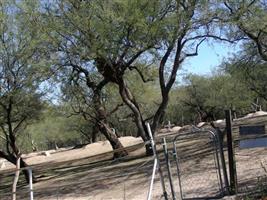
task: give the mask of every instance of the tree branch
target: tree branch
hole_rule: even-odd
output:
[[[144,83],[151,81],[152,81],[154,80],[150,78],[146,79],[145,78],[142,72],[138,67],[134,66],[129,66],[129,70],[136,70]]]
[[[203,42],[207,39],[205,38],[203,39],[197,44],[195,48],[195,52],[193,53],[189,53],[185,54],[185,57],[190,57],[199,55],[198,54],[198,49],[202,42]]]
[[[108,113],[107,112],[107,117],[110,116],[116,112],[120,107],[124,106],[124,105],[122,102],[121,104],[117,104],[115,108]]]

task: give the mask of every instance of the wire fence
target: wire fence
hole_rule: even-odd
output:
[[[148,191],[152,173],[152,169],[154,164],[155,156],[149,157],[145,156],[145,147],[143,147],[151,142],[137,144],[136,145],[100,154],[86,158],[80,159],[79,158],[68,161],[41,164],[28,167],[19,170],[32,169],[38,181],[33,187],[34,195],[34,199],[59,199],[90,199],[94,200],[107,199],[146,199],[148,195]],[[14,169],[2,171],[0,178],[0,199],[7,200],[11,199],[10,191],[15,171]],[[29,187],[21,173],[17,189],[17,200],[29,199]],[[153,192],[151,196],[152,199],[162,199],[162,190],[160,184],[159,176],[155,175],[155,183],[152,188]],[[125,150],[131,153],[127,156],[122,158],[112,159],[114,153]],[[160,162],[163,162],[163,156],[162,149],[160,149]]]
[[[161,169],[162,175],[155,173],[154,184],[152,188],[151,199],[165,199],[162,179],[168,199],[193,199],[210,196],[217,197],[225,195],[226,186],[223,175],[222,162],[222,156],[219,151],[219,148],[216,139],[212,138],[208,130],[202,132],[198,130],[190,130],[182,134],[175,131],[165,134],[160,135],[155,139],[157,151],[157,157],[145,157],[145,146],[151,142],[135,144],[136,145],[84,158],[75,158],[70,161],[52,162],[30,166],[35,176],[39,181],[33,185],[34,199],[43,200],[69,200],[73,199],[80,200],[90,199],[95,200],[109,199],[124,200],[126,199],[137,200],[147,199],[148,194],[152,178],[152,172],[155,162],[155,158],[158,159],[157,173]],[[241,141],[254,138],[242,138],[238,136],[239,127],[248,123],[236,121],[233,127],[237,181],[237,188],[239,193],[245,193],[266,188],[267,178],[267,148],[242,148]],[[0,200],[7,200],[11,199],[11,187],[15,170],[2,170],[0,174]],[[17,199],[22,200],[30,199],[30,189],[21,172],[17,190]],[[123,150],[130,152],[128,156],[122,158],[112,159],[113,154]],[[226,159],[226,165],[228,165],[226,142],[224,151],[220,151]],[[258,121],[253,123],[258,125],[266,122],[266,119],[260,118]],[[165,139],[168,150],[164,149],[163,144],[163,138]],[[265,138],[267,135],[262,135],[255,138]],[[180,139],[175,142],[178,135]]]
[[[35,176],[39,179],[38,183],[34,184],[34,199],[66,199],[66,195],[70,199],[89,196],[85,199],[95,199],[95,195],[99,199],[108,199],[109,196],[115,196],[119,199],[128,199],[128,197],[133,195],[130,186],[137,183],[135,183],[137,179],[142,181],[146,184],[149,183],[149,178],[151,174],[151,170],[153,163],[153,157],[149,158],[141,156],[134,158],[129,156],[122,159],[110,160],[94,163],[87,163],[89,160],[79,160],[79,163],[67,166],[67,163],[63,163],[52,166],[37,167],[33,167]],[[14,171],[1,174],[0,179],[0,192],[0,199],[7,200],[12,199],[10,194]],[[17,195],[17,199],[29,199],[29,189],[28,185],[25,181],[22,175],[18,184]],[[102,197],[98,193],[103,190],[104,188],[106,192]],[[108,195],[114,189],[116,193]],[[140,186],[148,188],[148,186],[140,185]],[[141,192],[147,192],[147,190],[141,190]]]

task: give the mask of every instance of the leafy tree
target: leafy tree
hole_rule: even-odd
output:
[[[156,109],[159,98],[160,91],[156,81],[158,81],[156,67],[152,65],[148,69],[147,65],[143,70],[141,66],[140,68],[145,78],[145,83],[142,79],[137,71],[126,71],[124,78],[127,85],[131,90],[132,95],[134,96],[139,105],[140,112],[142,115],[145,121],[151,120]],[[132,111],[124,103],[124,106],[120,107],[114,115],[114,117],[110,115],[112,122],[113,126],[115,127],[126,135],[138,136],[138,130],[136,126],[135,117]],[[121,97],[117,95],[118,86],[113,84],[112,86],[112,90],[109,89],[107,90],[108,94],[107,106],[111,105],[115,105],[121,102]]]
[[[223,118],[224,116],[222,111],[226,108],[233,108],[233,107],[237,110],[250,106],[253,101],[254,97],[252,93],[248,90],[246,86],[232,77],[226,74],[216,74],[210,77],[191,75],[185,78],[187,83],[184,87],[185,94],[183,99],[181,98],[182,105],[189,108],[189,111],[193,111],[193,113],[197,113],[197,118],[196,116],[194,122],[207,121],[213,121],[219,118]]]
[[[57,47],[60,57],[62,66],[70,67],[73,75],[77,77],[80,76],[79,80],[85,80],[87,86],[91,91],[88,95],[93,94],[91,102],[98,116],[98,129],[105,135],[111,135],[110,127],[106,118],[106,110],[103,105],[101,95],[104,86],[111,82],[118,85],[123,101],[134,111],[139,132],[145,141],[149,139],[144,131],[144,127],[142,116],[139,110],[136,106],[133,96],[129,94],[129,91],[123,76],[127,69],[135,70],[141,74],[140,70],[136,66],[130,65],[145,51],[149,49],[154,42],[154,38],[153,34],[157,32],[158,20],[167,13],[163,13],[159,16],[155,15],[160,13],[154,11],[160,3],[145,1],[141,2],[125,1],[104,1],[76,2],[64,0],[54,4],[48,4],[46,8],[47,12],[47,25],[44,31],[48,33],[52,44]],[[120,145],[118,140],[116,140],[116,146]],[[89,117],[94,118],[95,116]]]
[[[108,50],[100,43],[100,38],[104,40],[105,36],[99,38],[96,31],[103,32],[101,24],[96,20],[99,16],[97,12],[103,8],[99,7],[100,1],[94,1],[90,2],[80,1],[73,1],[63,0],[58,2],[48,3],[45,8],[46,12],[43,16],[45,17],[41,21],[43,31],[47,33],[52,50],[58,55],[59,59],[57,65],[61,67],[60,75],[63,79],[64,85],[69,84],[69,88],[65,86],[65,91],[72,93],[75,110],[81,113],[83,117],[95,124],[93,132],[97,132],[100,131],[107,139],[110,142],[113,149],[122,149],[122,145],[116,136],[112,131],[107,116],[107,111],[103,102],[103,90],[110,81],[110,80],[98,73],[95,66],[96,58],[99,54],[105,53]],[[114,154],[115,157],[127,155],[127,151],[121,151]]]
[[[228,72],[222,71],[218,67],[216,70],[222,72],[217,72],[214,74],[208,76],[192,74],[187,75],[184,79],[183,84],[172,91],[170,98],[170,105],[167,111],[166,119],[179,124],[188,124],[192,123],[196,124],[202,121],[211,121],[224,118],[224,114],[223,110],[226,108],[230,108],[235,109],[237,116],[242,116],[253,109],[251,107],[257,95],[252,92],[246,84],[234,74]]]
[[[86,71],[86,82],[84,82],[83,75],[79,75],[82,72],[78,72],[78,80],[77,78],[71,79],[67,85],[64,85],[64,91],[63,89],[65,95],[69,100],[71,104],[74,114],[80,114],[88,123],[93,124],[92,131],[91,136],[92,134],[92,141],[95,142],[96,140],[96,134],[100,131],[104,135],[111,145],[114,150],[123,148],[122,144],[121,144],[116,135],[112,130],[108,120],[108,116],[113,113],[108,111],[105,105],[105,99],[103,90],[104,86],[109,82],[104,79],[99,82],[99,83],[92,81],[89,84],[88,80],[93,80],[89,78],[90,76],[88,70],[84,68],[82,73]],[[127,152],[124,150],[120,150],[119,152],[115,152],[114,155],[115,158],[120,157],[127,155]]]
[[[160,59],[159,66],[159,80],[161,91],[161,96],[162,98],[158,108],[154,116],[152,126],[152,130],[155,131],[161,121],[162,121],[168,105],[169,99],[169,95],[175,83],[177,75],[177,71],[182,67],[183,61],[193,56],[197,56],[199,47],[204,41],[217,40],[232,43],[241,39],[239,36],[233,37],[227,40],[228,30],[224,28],[226,24],[218,18],[218,9],[220,6],[219,2],[216,3],[208,1],[199,2],[197,1],[176,1],[174,4],[174,10],[170,16],[173,16],[168,23],[173,24],[167,29],[169,38],[163,38],[161,50],[159,58]]]
[[[204,41],[210,38],[217,40],[232,42],[240,38],[234,37],[230,40],[223,36],[228,29],[223,29],[224,21],[218,20],[218,4],[207,1],[200,2],[196,1],[174,1],[170,0],[162,1],[150,1],[146,0],[138,1],[122,0],[112,1],[75,1],[61,0],[58,4],[48,5],[47,12],[48,17],[52,23],[59,22],[47,31],[53,39],[55,34],[64,39],[64,43],[60,42],[59,48],[63,53],[59,54],[63,59],[64,65],[69,65],[77,72],[83,74],[82,77],[88,78],[87,74],[96,74],[102,90],[104,85],[111,82],[117,85],[121,97],[123,101],[130,109],[133,113],[138,130],[138,134],[146,141],[149,139],[145,124],[145,120],[141,110],[140,105],[129,86],[125,75],[127,71],[137,71],[144,82],[147,82],[141,67],[149,61],[154,61],[159,67],[158,73],[161,93],[161,99],[158,104],[158,107],[152,117],[152,130],[154,132],[162,121],[169,101],[169,94],[176,80],[177,71],[181,66],[184,60],[189,57],[197,56],[199,47]],[[92,76],[87,82],[92,83]],[[86,73],[83,69],[87,68]],[[58,44],[58,40],[54,43]]]
[[[238,34],[242,34],[248,37],[251,41],[244,43],[246,44],[245,48],[250,48],[256,49],[263,60],[267,61],[267,25],[266,27],[267,15],[266,10],[267,2],[259,0],[249,1],[244,1],[240,2],[230,1],[226,0],[228,1],[224,1],[224,10],[221,17],[230,24],[233,30]]]
[[[254,94],[255,98],[259,99],[263,105],[266,103],[267,99],[267,79],[266,81],[267,73],[267,67],[266,62],[262,62],[262,59],[258,55],[254,56],[255,54],[250,55],[248,52],[244,52],[243,55],[240,56],[225,63],[223,66],[226,72],[230,74],[237,80],[241,82],[247,86],[248,90],[251,90]]]
[[[24,148],[29,151],[31,151],[34,149],[38,151],[51,149],[59,147],[59,148],[63,147],[79,145],[82,139],[81,135],[79,131],[80,126],[80,118],[75,116],[69,117],[69,114],[67,115],[69,108],[65,105],[53,105],[47,104],[43,110],[40,116],[41,120],[33,124],[29,125],[25,131],[26,132],[25,137],[29,139],[28,143],[24,144]]]
[[[23,132],[26,126],[38,118],[42,105],[41,98],[43,94],[39,89],[39,85],[47,72],[47,68],[41,66],[46,63],[43,59],[44,52],[43,45],[40,41],[41,35],[39,31],[30,26],[28,22],[34,20],[36,16],[35,11],[37,5],[25,2],[19,4],[15,4],[5,1],[0,4],[0,90],[0,118],[1,138],[5,144],[5,148],[0,149],[0,157],[4,158],[14,164],[16,164],[16,161],[20,156],[22,152],[17,144],[17,139]],[[27,165],[23,159],[20,159],[20,167],[26,167]],[[28,182],[27,171],[23,171]]]

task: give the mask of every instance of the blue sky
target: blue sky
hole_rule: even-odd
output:
[[[206,75],[211,74],[212,70],[221,63],[223,59],[229,57],[234,53],[235,53],[239,50],[238,45],[232,45],[224,43],[210,43],[208,44],[207,42],[202,44],[199,48],[199,55],[194,57],[188,58],[185,62],[181,71],[181,74],[186,73],[193,73],[201,75]]]

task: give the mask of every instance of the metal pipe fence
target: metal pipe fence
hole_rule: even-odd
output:
[[[186,131],[182,133],[173,133],[166,135],[160,135],[155,138],[151,137],[151,141],[120,149],[81,159],[77,158],[70,161],[54,162],[42,164],[20,169],[21,170],[33,170],[33,174],[39,179],[39,183],[27,185],[22,174],[18,183],[17,194],[19,200],[37,199],[40,200],[49,199],[65,200],[67,196],[70,199],[88,198],[93,200],[110,199],[139,199],[163,199],[168,200],[210,198],[215,199],[226,195],[229,188],[227,184],[229,171],[226,167],[229,161],[225,155],[227,150],[225,142],[221,140],[216,133],[210,132],[210,130],[196,129],[193,131]],[[243,149],[238,145],[241,139],[234,138],[234,151],[237,174],[237,189],[239,193],[244,192],[248,192],[255,189],[260,190],[260,187],[265,187],[267,182],[267,160],[266,158],[267,152],[266,148],[256,149]],[[11,185],[15,170],[2,170],[0,176],[0,200],[7,200],[11,199]],[[139,152],[122,158],[112,159],[113,153],[124,150],[131,152]],[[154,149],[154,157],[146,157],[144,145],[151,144]]]

